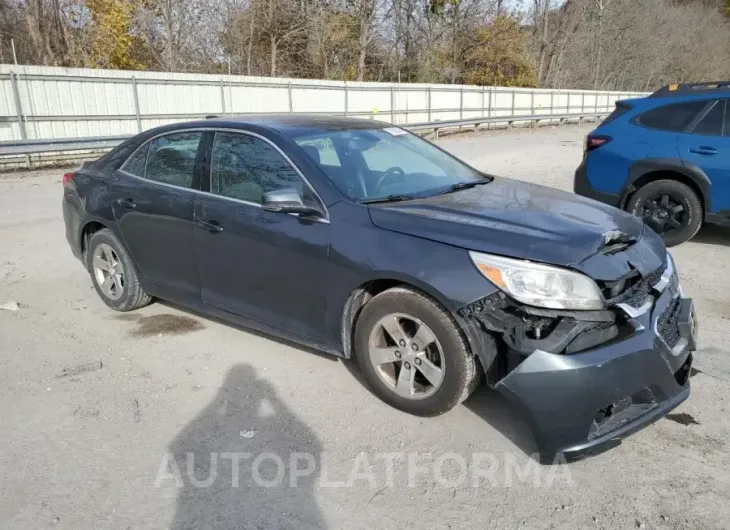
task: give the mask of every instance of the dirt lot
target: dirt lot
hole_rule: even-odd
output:
[[[685,291],[696,299],[702,338],[690,399],[669,419],[661,420],[608,453],[567,466],[538,467],[527,455],[533,444],[524,426],[498,395],[483,389],[451,413],[434,419],[413,418],[383,405],[363,387],[352,365],[159,303],[129,315],[114,314],[97,298],[86,273],[67,248],[60,211],[62,170],[0,175],[0,304],[12,299],[20,305],[18,312],[0,311],[0,528],[136,529],[141,528],[473,528],[481,526],[508,528],[722,528],[730,525],[730,415],[730,362],[725,334],[730,316],[730,281],[725,268],[730,261],[730,231],[705,228],[695,240],[674,250]],[[445,138],[440,144],[476,165],[496,173],[570,189],[586,126]],[[64,372],[82,364],[81,373]]]

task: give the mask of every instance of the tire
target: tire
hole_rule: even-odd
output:
[[[697,194],[689,186],[674,180],[659,180],[647,184],[634,193],[626,206],[626,210],[636,216],[643,219],[646,223],[661,235],[668,247],[676,246],[694,237],[702,225],[704,214],[702,204]],[[660,203],[665,196],[669,199],[672,209],[681,206],[681,213],[672,215],[678,215],[671,222],[679,223],[678,227],[665,230],[659,224],[664,220],[659,220],[650,212],[650,208],[656,208],[656,204],[652,205],[659,198]]]
[[[433,416],[445,413],[466,399],[477,387],[481,379],[482,371],[477,361],[470,351],[464,334],[450,314],[431,298],[410,288],[395,287],[376,296],[364,306],[356,323],[354,338],[355,354],[359,366],[367,382],[375,394],[388,404],[400,410],[419,416]],[[379,323],[394,315],[404,315],[425,325],[435,338],[428,348],[440,348],[439,362],[442,369],[442,376],[438,387],[433,387],[432,393],[424,392],[423,396],[405,397],[396,392],[386,375],[371,361],[370,348],[371,340],[383,330]],[[406,364],[410,365],[416,380],[426,381],[423,369],[428,367],[425,360],[419,369],[412,363],[401,360],[392,364],[394,372],[400,373]],[[409,342],[404,349],[410,353]],[[383,365],[389,370],[392,366],[388,363]],[[415,343],[417,337],[411,337]],[[408,324],[408,317],[403,321]]]
[[[147,305],[152,301],[151,297],[144,292],[140,285],[136,270],[126,248],[113,232],[108,229],[103,229],[91,235],[85,257],[87,269],[90,273],[93,284],[99,297],[111,308],[117,311],[124,312],[135,310]],[[117,277],[117,281],[112,281],[113,287],[103,287],[101,278],[108,278],[112,276]],[[107,269],[106,274],[98,273],[102,262]],[[118,274],[109,274],[109,263],[116,264],[112,270]],[[95,261],[95,257],[99,257],[103,261]]]

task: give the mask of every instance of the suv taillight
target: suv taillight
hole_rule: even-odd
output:
[[[584,152],[586,153],[596,149],[609,142],[613,139],[610,136],[590,134],[586,136],[586,140],[584,148]]]
[[[70,172],[63,174],[63,176],[62,183],[65,188],[74,177],[74,173]]]

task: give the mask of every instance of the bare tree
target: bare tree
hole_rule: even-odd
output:
[[[461,83],[466,82],[578,88],[648,90],[670,82],[730,77],[730,0],[539,0],[506,2],[502,0],[219,0],[213,5],[205,0],[0,0],[0,57],[9,58],[8,38],[15,39],[20,60],[34,64],[163,69],[171,71],[229,72],[273,76],[280,75],[334,79]]]

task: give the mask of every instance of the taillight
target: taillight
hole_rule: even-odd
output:
[[[594,135],[590,134],[586,136],[586,140],[584,148],[584,151],[587,152],[594,150],[611,141],[613,139],[609,136],[601,135]]]
[[[69,172],[63,175],[62,183],[64,187],[73,179],[75,173]]]

